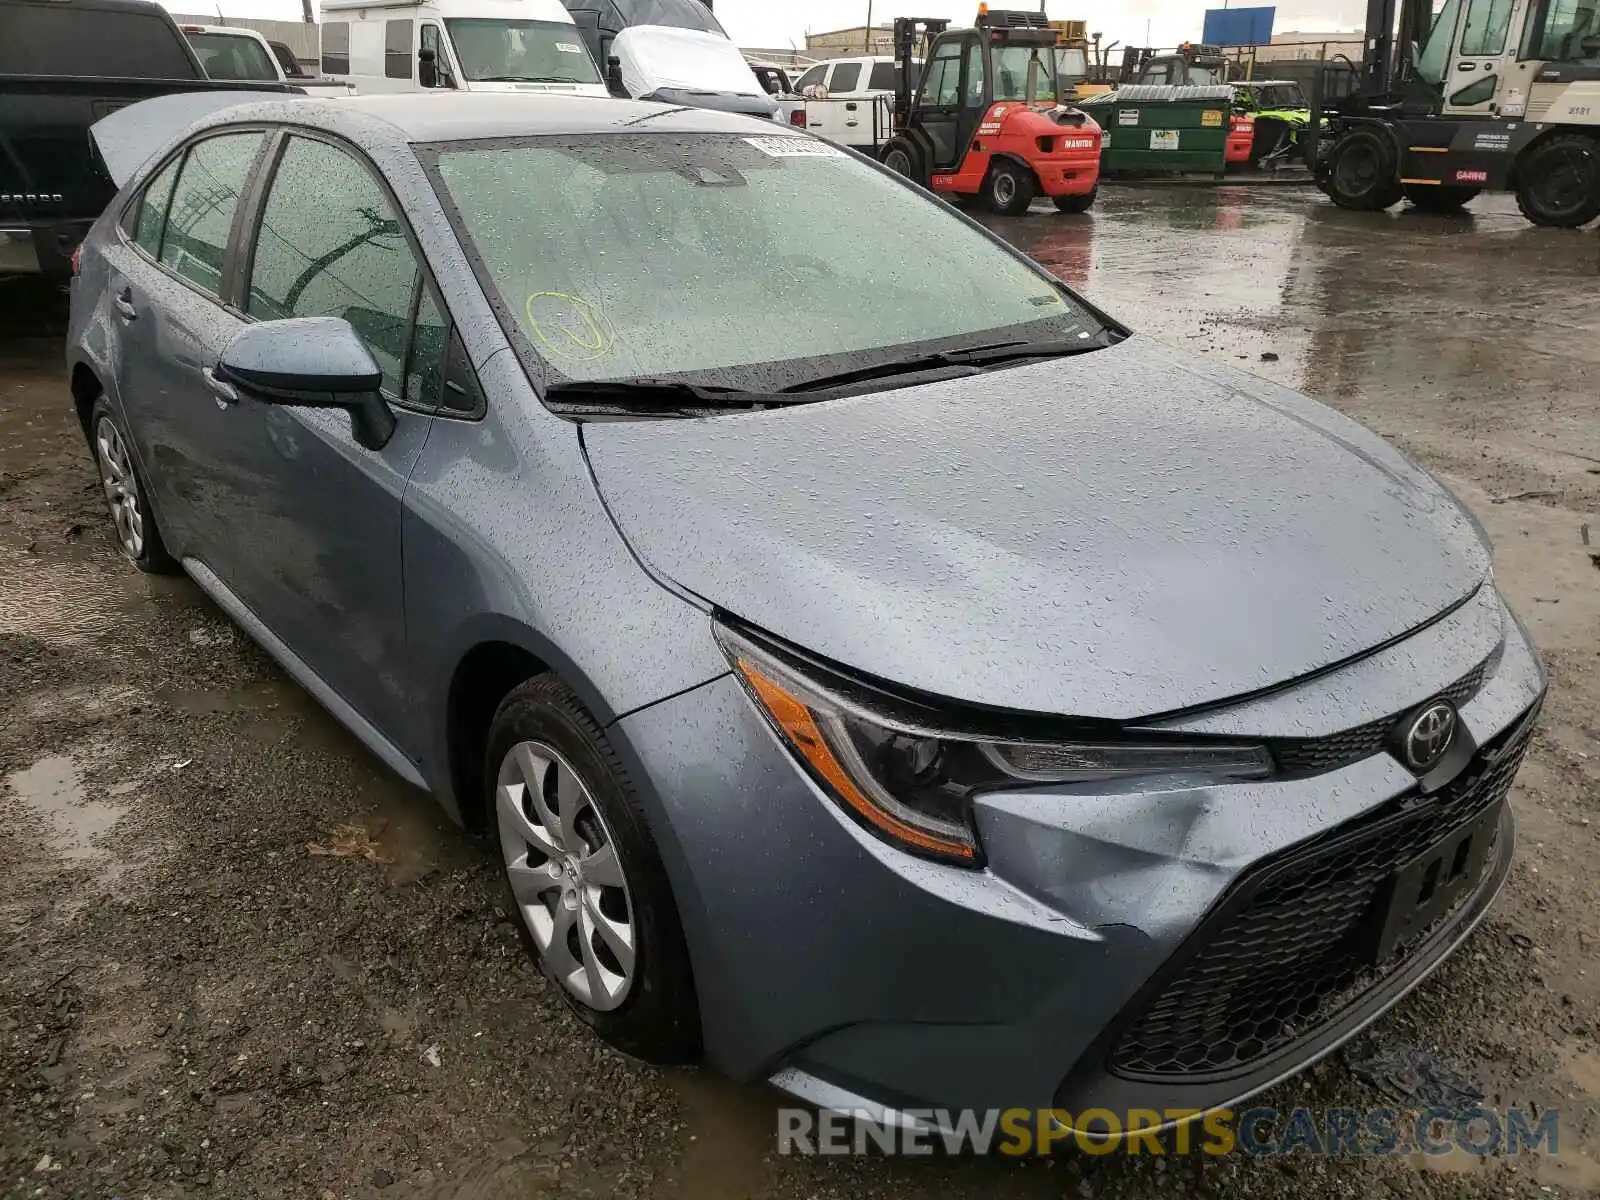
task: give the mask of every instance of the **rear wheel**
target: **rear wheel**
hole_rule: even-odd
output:
[[[887,168],[921,186],[927,187],[929,180],[922,153],[917,145],[904,137],[895,137],[886,145],[881,160]]]
[[[1063,213],[1084,213],[1093,205],[1097,195],[1097,187],[1083,194],[1057,196],[1052,199],[1056,208]]]
[[[1409,204],[1422,212],[1443,214],[1457,212],[1467,203],[1478,195],[1481,189],[1468,187],[1421,185],[1404,185],[1404,196]]]
[[[1600,216],[1600,142],[1581,134],[1560,134],[1531,149],[1517,166],[1517,204],[1526,218],[1538,226],[1577,228]]]
[[[1025,213],[1031,205],[1038,185],[1031,172],[1008,160],[1000,160],[993,165],[984,183],[982,193],[986,206],[997,215],[1013,216]]]
[[[94,402],[89,419],[90,440],[119,551],[140,571],[152,574],[174,574],[179,572],[178,565],[168,552],[148,499],[148,491],[136,467],[127,437],[118,418],[105,397],[101,396]]]
[[[1358,211],[1379,211],[1392,206],[1402,198],[1404,189],[1400,182],[1392,141],[1384,131],[1367,125],[1350,130],[1340,137],[1329,150],[1321,181],[1329,197],[1340,207]]]

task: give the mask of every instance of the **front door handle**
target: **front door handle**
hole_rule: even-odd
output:
[[[212,367],[206,367],[202,369],[202,374],[220,409],[224,409],[238,405],[240,398],[238,391],[230,384],[219,378]]]
[[[118,313],[127,321],[132,321],[138,318],[138,309],[133,305],[131,288],[125,288],[122,293],[115,298],[114,305]]]
[[[1477,68],[1475,63],[1463,62],[1457,63],[1457,70],[1463,72],[1475,71]]]

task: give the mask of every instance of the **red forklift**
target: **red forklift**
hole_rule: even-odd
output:
[[[891,169],[943,196],[980,198],[991,211],[1004,215],[1024,214],[1037,196],[1049,196],[1062,212],[1080,213],[1089,209],[1096,195],[1102,139],[1100,127],[1082,111],[1061,102],[1057,58],[1057,31],[1048,26],[1044,13],[992,10],[982,5],[974,28],[950,30],[947,19],[896,18],[893,29],[900,81],[894,101],[894,135],[883,148],[882,161]],[[913,63],[924,44],[920,84],[913,91]]]

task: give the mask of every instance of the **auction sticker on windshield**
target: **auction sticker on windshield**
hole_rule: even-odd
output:
[[[771,157],[844,157],[843,152],[829,143],[812,138],[793,136],[774,136],[770,137],[750,137],[742,139],[754,148]]]
[[[556,49],[560,52],[570,54],[582,54],[584,51],[580,45],[568,43],[563,43],[557,42]]]

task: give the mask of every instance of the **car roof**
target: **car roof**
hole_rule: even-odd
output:
[[[363,142],[434,142],[524,136],[626,132],[691,134],[732,133],[796,136],[787,126],[724,112],[605,97],[479,93],[416,93],[280,100],[229,107],[209,124],[261,121],[288,121],[343,133]]]

